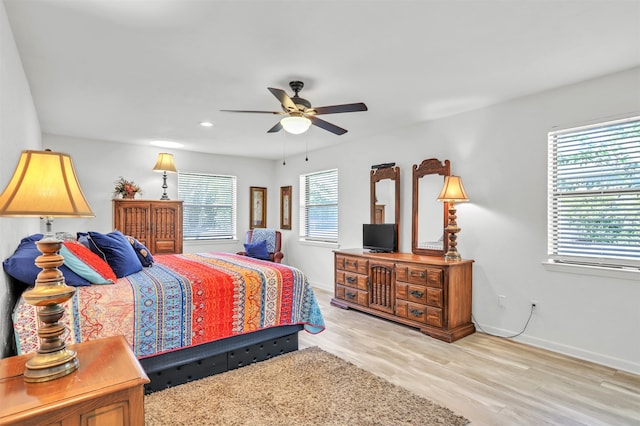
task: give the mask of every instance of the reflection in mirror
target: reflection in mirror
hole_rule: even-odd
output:
[[[437,201],[438,196],[442,188],[444,177],[450,174],[450,165],[449,160],[442,161],[435,159],[429,159],[424,161],[419,165],[413,165],[413,189],[412,212],[412,253],[417,254],[434,255],[443,256],[448,247],[445,228],[447,224],[447,206]]]
[[[400,167],[385,167],[381,168],[372,169],[370,175],[370,200],[371,224],[395,223],[399,239],[400,227]]]
[[[389,179],[384,179],[375,183],[375,216],[372,223],[395,223],[395,182]]]
[[[425,175],[423,178],[419,179],[418,188],[419,197],[418,208],[421,220],[418,229],[418,234],[417,247],[420,249],[426,249],[443,251],[443,243],[444,239],[442,223],[438,219],[442,205],[434,202],[437,198],[441,190],[444,177],[437,175]]]

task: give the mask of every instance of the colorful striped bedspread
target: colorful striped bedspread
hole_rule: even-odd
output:
[[[324,329],[324,322],[313,292],[304,274],[296,268],[228,253],[200,253],[202,254],[157,255],[153,266],[118,280],[115,285],[94,285],[78,288],[73,298],[65,303],[66,313],[62,321],[69,331],[64,340],[69,344],[123,334],[138,357],[142,358],[231,336],[282,325],[303,324],[307,332],[318,333]],[[13,318],[18,353],[30,353],[38,348],[36,308],[27,304],[21,298],[14,311]]]

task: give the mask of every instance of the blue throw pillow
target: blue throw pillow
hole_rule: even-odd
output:
[[[125,235],[125,237],[129,242],[131,244],[143,267],[149,267],[153,265],[154,260],[152,255],[146,246],[133,237],[131,236]]]
[[[34,286],[38,274],[42,269],[35,265],[35,259],[42,254],[38,249],[35,243],[44,237],[42,234],[35,234],[22,239],[14,254],[3,262],[3,266],[8,275],[21,282],[29,286]],[[66,284],[70,286],[89,286],[90,282],[75,273],[64,264],[57,268],[61,271],[64,276]]]
[[[267,249],[267,244],[265,240],[263,240],[256,243],[244,244],[245,250],[248,256],[259,259],[266,260],[271,260],[269,253]]]
[[[132,246],[123,234],[119,231],[115,231],[107,234],[103,234],[98,232],[89,231],[88,236],[91,250],[106,261],[111,267],[118,278],[123,277],[138,272],[142,269],[142,265],[137,255]]]

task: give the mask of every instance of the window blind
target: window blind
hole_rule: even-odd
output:
[[[331,242],[337,242],[338,238],[338,170],[334,169],[300,176],[300,215],[301,219],[300,236],[306,239]]]
[[[178,194],[183,203],[183,233],[185,239],[233,239],[236,235],[236,176],[230,176],[196,173],[180,172],[178,176]]]
[[[632,118],[551,132],[548,139],[548,253],[551,260],[562,262],[613,267],[640,267],[640,115]]]

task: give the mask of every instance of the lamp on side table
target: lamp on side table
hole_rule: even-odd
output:
[[[160,200],[169,200],[167,192],[168,185],[167,184],[167,172],[176,173],[177,171],[174,161],[173,155],[169,153],[159,153],[158,156],[157,161],[152,171],[159,172],[163,172],[163,194]]]
[[[457,250],[457,234],[462,229],[457,226],[456,218],[457,220],[455,202],[465,202],[469,200],[464,188],[460,176],[446,176],[442,190],[437,200],[443,202],[448,202],[448,225],[445,229],[449,235],[448,251],[445,255],[445,260],[452,261],[460,261],[461,257]]]
[[[69,300],[75,294],[75,287],[66,286],[63,273],[57,268],[63,264],[63,259],[59,252],[62,242],[53,236],[52,227],[53,217],[94,217],[93,211],[86,200],[78,182],[70,155],[47,151],[23,151],[15,171],[6,188],[0,196],[0,216],[21,217],[40,217],[46,221],[46,234],[36,245],[43,255],[36,257],[35,264],[43,270],[38,274],[34,287],[22,294],[26,302],[38,307],[38,319],[42,324],[37,330],[40,341],[40,346],[35,356],[27,361],[23,379],[28,382],[46,382],[66,375],[79,368],[75,352],[68,349],[60,336],[64,333],[66,327],[58,322],[64,313],[63,303]]]

